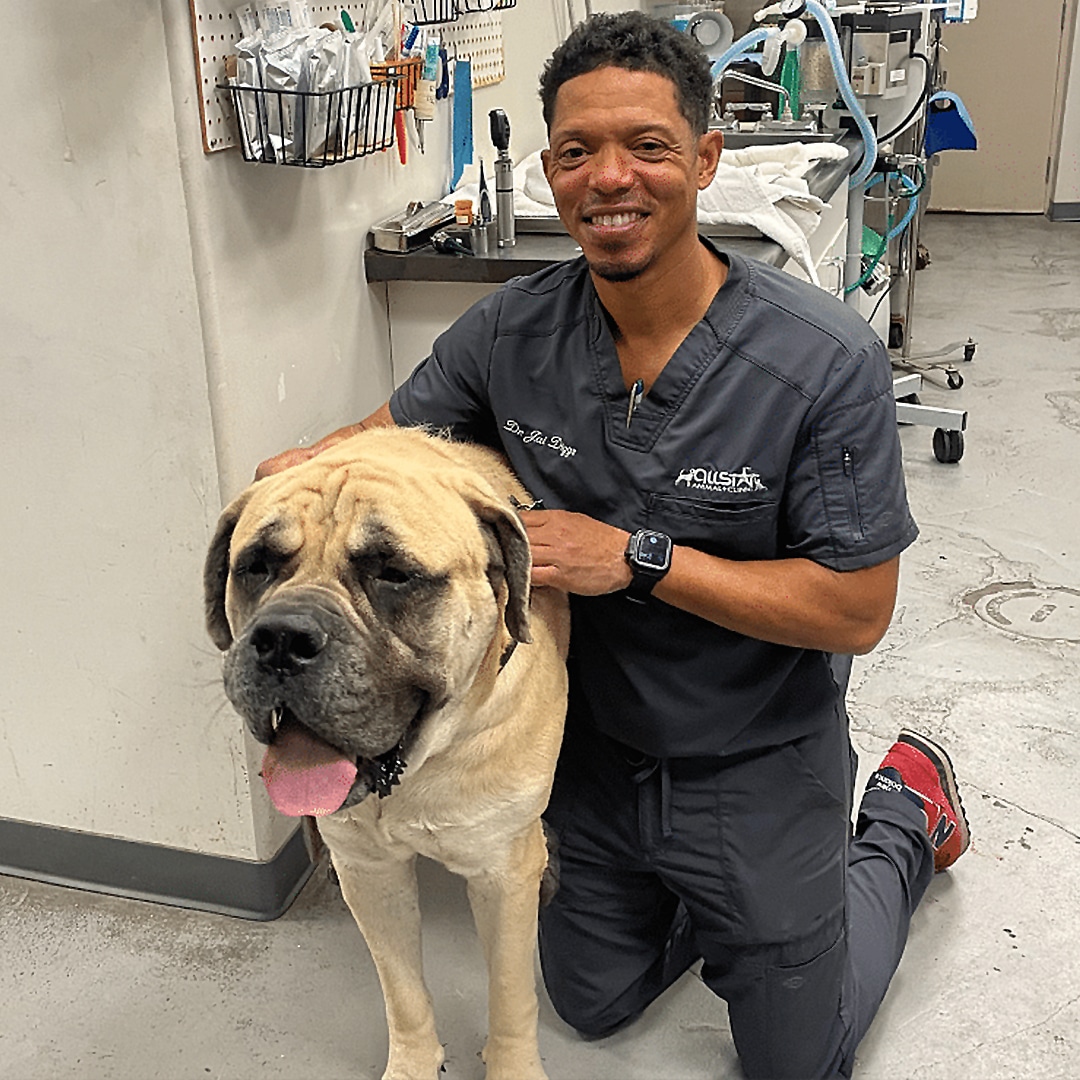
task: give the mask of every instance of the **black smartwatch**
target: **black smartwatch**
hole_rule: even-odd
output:
[[[656,583],[661,580],[670,568],[673,545],[671,538],[664,533],[643,529],[631,534],[624,557],[632,570],[632,580],[626,591],[629,598],[642,603],[651,593]]]

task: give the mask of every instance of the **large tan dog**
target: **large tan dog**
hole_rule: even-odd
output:
[[[549,795],[565,714],[568,617],[565,595],[529,586],[530,548],[510,498],[527,501],[525,490],[493,453],[412,430],[365,431],[304,463],[256,483],[224,510],[206,562],[207,623],[213,641],[225,652],[225,691],[258,740],[268,745],[262,773],[273,801],[285,814],[316,815],[347,901],[373,955],[385,997],[390,1049],[384,1080],[436,1080],[444,1057],[422,971],[414,856],[421,852],[463,875],[488,964],[489,1033],[484,1053],[488,1080],[540,1080],[534,959],[539,888],[547,857],[540,817]]]

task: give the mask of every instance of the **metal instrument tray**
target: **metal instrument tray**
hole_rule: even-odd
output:
[[[432,202],[383,220],[372,227],[374,246],[380,250],[398,253],[407,253],[425,244],[435,230],[455,220],[454,206],[439,202]]]

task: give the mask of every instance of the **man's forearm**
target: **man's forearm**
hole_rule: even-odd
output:
[[[895,601],[898,571],[898,558],[870,568],[839,573],[805,558],[761,561],[734,561],[712,557],[689,547],[675,547],[670,571],[652,590],[656,598],[745,635],[776,643],[831,652],[862,654],[874,648],[888,628]]]
[[[690,547],[675,546],[670,571],[652,590],[655,598],[744,635],[780,644],[840,653],[866,653],[875,646],[889,625],[895,600],[899,559],[895,558],[877,566],[840,573],[803,558],[739,562],[711,556]],[[576,512],[557,511],[522,511],[533,560],[532,582],[583,595],[599,595],[625,589],[632,575],[624,557],[629,533]]]

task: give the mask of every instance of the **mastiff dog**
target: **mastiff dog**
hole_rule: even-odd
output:
[[[389,1029],[389,1058],[383,1080],[436,1080],[445,1057],[422,972],[415,855],[429,856],[463,877],[487,963],[489,1030],[484,1052],[487,1080],[544,1080],[538,1047],[534,961],[538,900],[548,855],[540,818],[549,796],[565,715],[568,609],[565,594],[530,587],[530,550],[515,509],[529,498],[497,454],[413,429],[367,430],[290,469],[256,482],[224,510],[208,553],[205,580],[208,631],[224,655],[225,692],[265,751],[261,774],[273,803],[285,814],[315,817],[351,912],[364,936],[380,977]]]

